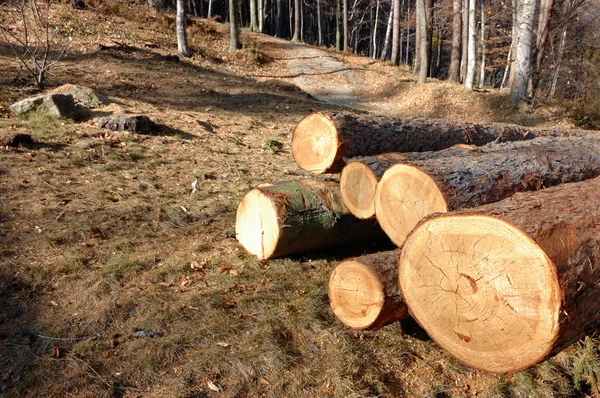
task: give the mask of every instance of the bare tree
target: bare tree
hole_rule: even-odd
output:
[[[394,4],[400,0],[392,0],[391,9],[388,18],[386,29],[386,33],[382,50],[380,58],[380,60],[385,60],[387,56],[391,37],[392,36],[393,14]],[[398,42],[397,40],[396,43]]]
[[[341,52],[343,48],[342,45],[342,9],[341,11],[342,5],[342,0],[335,0],[336,6],[336,50]]]
[[[467,68],[467,73],[464,82],[465,87],[469,89],[473,89],[474,82],[475,78],[476,60],[476,16],[475,12],[476,0],[469,0],[468,17],[469,22],[468,27],[468,47]]]
[[[188,45],[186,29],[186,14],[185,9],[184,0],[177,0],[176,5],[176,31],[178,46],[178,50],[180,54],[186,57],[190,57],[191,53]]]
[[[449,81],[458,82],[460,74],[461,44],[462,21],[461,14],[461,0],[453,0],[453,14],[452,37],[452,45],[451,60],[449,74]]]
[[[230,41],[229,52],[233,52],[241,48],[241,43],[239,38],[238,17],[237,13],[238,5],[238,0],[229,0],[229,7],[230,29]]]
[[[318,46],[322,46],[324,45],[323,36],[323,28],[322,15],[321,9],[320,0],[316,0],[317,14],[317,18],[318,38]]]
[[[348,0],[343,0],[343,51],[348,51],[349,35],[348,14]]]
[[[428,57],[429,53],[428,49],[430,45],[429,43],[427,31],[427,18],[425,6],[425,0],[416,0],[416,12],[418,24],[419,36],[419,41],[418,45],[419,51],[418,58],[419,56],[419,67],[417,84],[422,84],[426,82],[428,71],[429,61]]]
[[[481,34],[480,38],[481,52],[480,72],[479,83],[478,88],[483,88],[485,83],[485,77],[486,57],[485,34],[485,19],[484,0],[482,0],[481,5],[481,11],[480,30]]]
[[[292,41],[296,42],[300,40],[301,22],[301,4],[302,0],[294,0],[294,31],[292,39]]]
[[[468,66],[468,50],[469,28],[469,21],[468,6],[469,0],[462,0],[462,33],[461,42],[462,46],[461,63],[461,78],[463,85],[466,79]]]
[[[66,37],[60,34],[58,26],[50,22],[50,12],[51,0],[32,1],[28,0],[17,0],[5,4],[7,14],[12,22],[20,26],[20,32],[11,30],[6,25],[0,25],[0,29],[5,40],[8,45],[24,67],[34,78],[39,89],[43,89],[46,80],[46,76],[64,56],[72,40],[72,36]]]
[[[515,58],[515,77],[512,83],[509,102],[514,104],[526,98],[527,94],[528,83],[531,73],[532,40],[533,34],[533,28],[536,5],[536,0],[518,0],[517,21],[517,44]]]

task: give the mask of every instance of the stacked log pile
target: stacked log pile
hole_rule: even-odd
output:
[[[595,132],[578,130],[532,129],[514,125],[461,123],[430,119],[393,119],[373,116],[315,113],[301,119],[292,137],[292,154],[301,168],[314,174],[341,172],[340,181],[309,179],[268,184],[252,190],[240,201],[236,223],[237,240],[250,252],[264,259],[368,239],[382,239],[385,233],[400,249],[341,261],[329,279],[329,296],[333,313],[344,324],[355,329],[377,329],[412,315],[439,345],[470,367],[496,373],[510,373],[528,368],[591,332],[600,324],[600,241],[600,143]]]

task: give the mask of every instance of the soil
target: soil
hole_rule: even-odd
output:
[[[506,105],[508,92],[470,92],[460,86],[434,80],[418,87],[409,71],[363,57],[314,48],[243,31],[244,50],[228,54],[227,25],[193,18],[188,28],[192,59],[175,56],[174,15],[122,2],[109,3],[77,11],[57,4],[52,18],[61,18],[64,30],[78,31],[67,55],[49,74],[47,90],[69,83],[90,87],[107,96],[111,103],[74,122],[36,117],[21,119],[8,113],[9,104],[40,92],[5,42],[0,40],[0,130],[4,136],[29,133],[33,141],[0,147],[0,361],[0,393],[9,396],[337,396],[459,394],[471,396],[485,392],[499,381],[461,366],[411,325],[393,325],[376,333],[351,331],[337,323],[329,308],[325,285],[337,261],[384,247],[363,246],[311,253],[265,262],[245,253],[234,236],[235,209],[245,193],[260,183],[299,178],[289,149],[294,125],[309,112],[348,109],[401,115],[457,118],[462,120],[519,122],[530,125],[568,124],[548,105],[528,114]],[[117,114],[145,115],[160,125],[158,133],[144,135],[100,129],[98,118]]]

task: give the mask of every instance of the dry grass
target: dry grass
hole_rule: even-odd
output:
[[[73,45],[75,50],[50,78],[52,86],[68,82],[93,87],[108,95],[114,103],[92,113],[91,121],[69,122],[37,117],[26,119],[10,118],[6,111],[10,102],[33,93],[9,51],[0,43],[0,57],[3,64],[0,130],[32,133],[36,146],[0,149],[0,322],[0,393],[7,396],[182,397],[226,396],[231,397],[315,397],[568,396],[597,393],[598,342],[591,338],[530,371],[499,379],[463,367],[436,346],[413,322],[393,324],[378,332],[354,332],[337,323],[329,308],[325,284],[338,259],[376,249],[364,247],[321,252],[263,262],[244,253],[233,237],[235,210],[240,197],[260,182],[290,178],[283,171],[295,168],[289,152],[290,133],[297,120],[312,110],[335,110],[315,101],[288,84],[281,50],[269,38],[244,36],[248,48],[236,55],[227,54],[226,26],[195,19],[189,28],[193,58],[176,64],[154,57],[174,52],[173,16],[124,3],[101,3],[98,9],[77,12],[57,6],[57,11],[85,27]],[[391,77],[376,88],[397,80],[404,111],[419,109],[431,116],[445,116],[445,101],[466,103],[459,110],[487,121],[498,105],[493,95],[467,93],[443,83],[433,83],[420,95],[407,72],[347,55],[346,59]],[[106,134],[96,127],[95,117],[118,112],[143,113],[166,127],[158,135]],[[113,39],[130,47],[100,50],[98,44],[110,45]],[[191,193],[191,183],[197,180],[197,192]],[[473,102],[486,111],[473,112]]]

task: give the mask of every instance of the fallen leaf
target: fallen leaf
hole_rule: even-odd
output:
[[[228,271],[231,276],[235,276],[235,277],[239,276],[239,274],[237,270],[233,269]]]
[[[267,379],[263,377],[259,377],[259,381],[264,384],[266,385],[270,385],[270,383]]]
[[[223,388],[215,384],[211,381],[209,380],[207,383],[208,387],[212,390],[216,392],[221,392]]]
[[[51,299],[50,304],[54,306],[58,306],[59,304],[53,300],[52,301]]]

